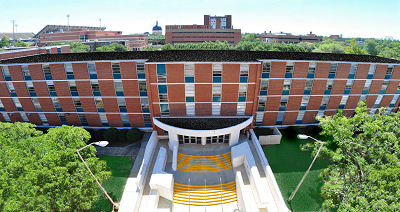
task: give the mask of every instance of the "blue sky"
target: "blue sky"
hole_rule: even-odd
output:
[[[260,33],[265,31],[280,32],[290,32],[294,34],[305,34],[311,32],[320,35],[341,34],[345,37],[368,37],[383,38],[389,36],[400,40],[400,0],[254,0],[250,1],[238,0],[202,0],[196,1],[178,0],[51,0],[0,0],[0,32],[12,32],[11,20],[14,19],[18,25],[17,32],[37,32],[47,24],[67,24],[66,14],[70,14],[70,25],[80,25],[99,26],[99,17],[108,30],[122,30],[123,34],[149,32],[157,19],[164,30],[165,25],[176,24],[203,24],[203,14],[218,15],[232,14],[233,18],[233,26],[240,29],[244,32],[255,32]]]

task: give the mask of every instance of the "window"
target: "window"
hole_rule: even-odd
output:
[[[312,79],[307,79],[306,82],[304,93],[305,95],[309,95],[310,94],[312,89],[313,83],[314,80]]]
[[[16,97],[17,96],[15,90],[15,89],[12,82],[6,82],[7,87],[11,97]]]
[[[10,73],[8,67],[9,66],[1,66],[4,78],[5,81],[11,81],[11,78]]]
[[[239,103],[241,102],[237,103],[237,115],[245,115],[245,113],[246,103]]]
[[[212,87],[212,94],[213,96],[212,101],[215,102],[219,102],[221,101],[222,85],[220,84],[213,84]]]
[[[107,126],[105,127],[109,126],[107,117],[105,113],[99,113],[99,117],[102,124],[102,126]]]
[[[258,106],[257,111],[265,111],[266,101],[266,97],[260,97],[258,102]]]
[[[36,111],[38,112],[42,112],[42,109],[40,104],[38,98],[31,98],[32,103],[34,106]]]
[[[74,79],[74,77],[73,68],[71,63],[67,63],[65,64],[64,65],[64,66],[66,74],[67,79]]]
[[[121,79],[120,64],[119,62],[115,62],[111,63],[111,66],[114,80],[115,79]]]
[[[300,107],[300,110],[306,110],[307,107],[309,102],[310,96],[303,96],[302,99]]]
[[[143,118],[145,127],[152,127],[152,122],[150,114],[143,114]]]
[[[222,64],[214,64],[212,65],[213,71],[213,83],[221,83],[222,81]]]
[[[36,96],[36,94],[32,81],[26,81],[26,86],[30,96]]]
[[[371,79],[367,79],[364,86],[362,93],[363,94],[367,94],[369,91],[372,81]]]
[[[262,125],[263,123],[264,112],[257,112],[256,115],[256,124],[258,125]]]
[[[140,98],[141,107],[142,113],[149,113],[149,103],[148,98]]]
[[[372,79],[374,75],[376,69],[376,65],[375,64],[371,64],[373,65],[370,65],[367,78],[370,79]]]
[[[166,94],[159,94],[159,101],[162,102],[168,102],[168,95]]]
[[[290,90],[291,86],[291,80],[285,79],[284,81],[282,95],[289,95]]]
[[[294,70],[294,63],[292,62],[286,62],[286,67],[285,78],[292,78]]]
[[[89,74],[90,79],[97,79],[97,73],[95,63],[87,63],[87,66]]]
[[[147,96],[147,88],[146,81],[138,81],[139,92],[140,96]]]
[[[62,110],[60,102],[58,98],[54,97],[51,98],[51,99],[54,107],[57,113],[58,112],[62,112],[64,110]]]
[[[400,95],[395,95],[390,103],[389,107],[394,107],[396,103],[399,98]]]
[[[20,115],[23,121],[25,122],[29,122],[29,120],[25,112],[20,112]]]
[[[80,114],[77,114],[80,121],[83,126],[87,126],[88,124],[87,120],[85,116],[85,114],[84,114],[78,113]]]
[[[338,64],[334,63],[333,63],[331,64],[330,65],[330,69],[328,78],[335,78],[335,77],[337,70]]]
[[[116,96],[124,96],[122,81],[123,80],[119,80],[117,79],[115,80],[114,81],[114,86],[116,94]]]
[[[120,116],[121,116],[121,120],[123,124],[124,127],[130,127],[129,115],[127,114],[121,113]]]
[[[117,98],[117,102],[119,109],[120,112],[127,112],[126,101],[125,103],[125,98],[119,97]]]
[[[184,71],[185,83],[194,83],[194,64],[184,64]]]
[[[262,73],[262,78],[269,78],[271,69],[271,63],[269,62],[263,62]]]
[[[344,109],[349,97],[349,95],[346,95],[342,96],[342,97],[341,101],[339,105],[339,109]]]
[[[186,102],[194,102],[195,88],[194,84],[185,84],[185,92]]]
[[[374,109],[373,108],[372,113],[375,113],[376,110],[379,106],[383,98],[383,95],[378,95],[378,96],[375,102],[373,107]]]
[[[20,102],[18,98],[12,98],[12,100],[14,104],[18,111],[24,111]]]
[[[316,63],[314,62],[310,62],[309,64],[307,78],[314,78],[316,70]]]
[[[238,102],[245,102],[246,100],[247,88],[247,84],[239,84]]]
[[[334,79],[328,79],[327,81],[326,88],[324,94],[330,94],[333,86],[334,81],[332,80]]]
[[[281,99],[279,110],[281,111],[285,111],[287,106],[288,100],[288,96],[282,96]]]
[[[93,96],[101,96],[101,92],[100,92],[98,80],[90,80],[92,92],[93,92]]]
[[[80,98],[76,97],[72,98],[72,99],[77,112],[83,112],[82,104],[81,103]]]
[[[137,78],[140,79],[144,79],[146,78],[145,73],[145,64],[143,63],[136,63]]]
[[[47,126],[49,125],[48,121],[44,113],[38,113],[40,119],[42,123],[42,125]]]
[[[356,72],[358,68],[358,64],[351,64],[350,70],[348,78],[350,79],[354,79],[355,77]]]
[[[296,119],[296,124],[302,124],[302,122],[304,118],[305,112],[307,111],[299,111],[298,115]]]
[[[194,116],[195,114],[195,103],[186,103],[186,115],[189,116]]]
[[[98,112],[105,112],[104,105],[102,100],[103,99],[99,97],[95,97],[94,100],[95,105]]]
[[[31,80],[31,76],[30,74],[29,67],[26,65],[21,65],[22,72],[25,80]]]
[[[5,111],[4,105],[0,99],[0,111]]]
[[[345,87],[344,94],[350,94],[354,81],[355,80],[349,80],[351,79],[347,80]]]
[[[323,96],[323,98],[320,106],[320,110],[325,110],[330,98],[330,97],[328,94],[327,96]]]
[[[385,94],[387,88],[389,84],[389,80],[384,80],[384,81],[381,88],[380,93],[381,94]]]
[[[46,83],[50,96],[57,96],[55,88],[54,83],[53,81],[46,81]]]
[[[248,81],[249,69],[249,65],[247,64],[240,64],[240,83],[247,83]]]
[[[167,104],[160,104],[161,116],[169,116],[169,105]]]
[[[278,112],[276,123],[278,125],[282,125],[284,119],[285,113],[286,112]]]
[[[220,116],[221,104],[222,103],[212,103],[212,115],[215,116]]]
[[[42,70],[44,74],[45,79],[48,80],[52,80],[52,77],[49,64],[43,64],[42,66]]]
[[[78,90],[77,92],[76,82],[74,81],[68,81],[69,88],[70,90],[71,96],[78,96]]]
[[[167,94],[168,89],[167,91],[167,85],[158,85],[158,90],[159,94]]]
[[[362,101],[366,99],[367,95],[361,95],[359,101]]]
[[[393,65],[389,65],[387,68],[387,73],[386,71],[385,79],[390,79],[393,72],[394,66]]]
[[[267,79],[262,79],[260,85],[261,83],[260,88],[260,95],[262,96],[267,95],[268,91],[269,84],[269,80]]]
[[[166,65],[164,64],[157,64],[157,77],[158,81],[156,82],[160,83],[164,83],[168,82],[166,80],[167,75],[166,77]]]
[[[3,117],[6,122],[11,122],[11,120],[9,116],[6,112],[3,112],[1,113]]]
[[[320,118],[324,117],[324,115],[325,111],[322,110],[318,111],[318,113],[316,117],[316,120],[314,121],[319,122],[317,119],[317,117],[322,117]]]

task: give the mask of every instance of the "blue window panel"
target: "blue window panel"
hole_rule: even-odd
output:
[[[325,89],[324,94],[327,95],[331,94],[331,90],[326,90]]]
[[[374,104],[374,108],[378,108],[379,106],[379,104]]]
[[[348,78],[350,79],[354,79],[355,78],[355,74],[349,74]]]
[[[55,108],[56,112],[63,112],[62,108]]]
[[[344,109],[345,107],[345,105],[339,105],[339,109]]]
[[[267,95],[268,91],[266,90],[262,90],[260,91],[260,95],[264,96],[262,95]]]
[[[78,92],[76,91],[71,91],[70,94],[71,92],[71,96],[79,96]]]
[[[214,102],[220,102],[221,101],[221,97],[213,97],[212,100]]]
[[[76,107],[76,111],[79,112],[84,112],[82,107]]]
[[[97,74],[90,74],[89,78],[90,76],[90,79],[97,79]]]
[[[67,125],[69,124],[65,121],[61,122],[62,125]]]
[[[311,92],[311,90],[304,90],[304,95],[309,95]]]
[[[11,77],[5,77],[5,81],[12,81]]]
[[[380,94],[385,94],[386,90],[380,90]]]
[[[27,80],[31,80],[31,76],[24,76],[24,79]]]
[[[158,90],[159,94],[167,94],[167,85],[158,85]]]
[[[300,110],[306,110],[307,106],[300,106]]]
[[[97,111],[100,112],[105,112],[105,109],[103,108],[97,108]]]
[[[25,110],[21,107],[17,107],[17,110],[19,111],[23,111]]]
[[[269,78],[270,77],[270,73],[262,73],[262,78]]]
[[[257,111],[265,111],[265,107],[259,107],[258,106]]]
[[[101,92],[99,91],[93,91],[93,96],[101,96]]]
[[[351,90],[351,89],[347,90],[344,90],[344,94],[350,94]]]
[[[194,97],[186,97],[186,102],[194,102]]]
[[[36,109],[37,112],[42,112],[44,111],[40,108],[41,109]]]
[[[52,80],[52,76],[50,75],[46,75],[45,78],[47,80]]]
[[[36,97],[36,95],[37,97],[36,92],[29,92],[30,96],[32,97]]]
[[[164,64],[157,64],[157,74],[166,74],[166,65]]]
[[[221,83],[222,81],[222,77],[218,77],[220,76],[216,77],[213,77],[213,83]]]
[[[248,81],[248,77],[240,77],[240,83],[247,83]]]
[[[292,78],[293,77],[293,73],[285,73],[285,78]]]
[[[108,127],[110,125],[107,123],[102,123],[103,128],[104,127]]]
[[[394,104],[390,104],[389,107],[394,107],[396,105]]]
[[[239,96],[238,98],[238,102],[245,102],[246,101],[246,97],[244,96]]]
[[[56,91],[53,91],[49,92],[50,96],[57,96],[57,95]]]
[[[390,79],[391,77],[391,75],[385,75],[385,79]]]
[[[321,110],[325,110],[326,108],[326,106],[320,106],[319,110],[320,109]]]
[[[373,76],[375,75],[371,74],[368,74],[367,79],[373,79]]]
[[[291,91],[287,90],[283,90],[282,93],[282,95],[289,95],[289,92]]]
[[[329,74],[328,78],[335,78],[335,75],[337,74]]]
[[[400,94],[400,90],[398,90],[397,89],[396,94]]]
[[[145,78],[145,73],[140,73],[138,74],[137,75],[138,79],[145,79],[146,77]]]
[[[17,97],[17,94],[15,92],[11,92],[10,95],[12,97]]]
[[[121,79],[121,74],[113,74],[113,78],[116,79]]]
[[[362,94],[368,94],[368,90],[364,90],[363,89]]]
[[[278,121],[277,120],[276,125],[282,125],[282,121]]]
[[[127,108],[119,108],[119,111],[123,113],[126,113],[127,112]]]
[[[149,113],[149,108],[142,108],[142,112],[145,113]]]
[[[284,107],[280,106],[279,109],[279,111],[285,111],[286,109],[286,107]]]
[[[124,96],[124,92],[122,91],[117,91],[116,94],[116,96]]]
[[[296,124],[302,124],[302,120],[296,120]]]
[[[140,94],[140,96],[147,96],[147,92],[145,91],[141,91]]]
[[[152,127],[152,124],[150,123],[145,123],[144,126],[147,127]]]
[[[130,127],[130,124],[128,123],[123,123],[123,126],[126,127]]]
[[[314,78],[315,76],[316,75],[312,73],[308,73],[307,76],[307,78]]]
[[[185,83],[194,83],[194,77],[185,77]]]
[[[169,109],[168,104],[160,104],[160,108],[161,112],[169,112]]]
[[[67,79],[74,79],[74,75],[72,74],[68,74],[67,77]]]
[[[5,111],[5,108],[0,108],[0,111]]]

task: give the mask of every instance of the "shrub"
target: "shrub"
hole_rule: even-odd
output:
[[[138,141],[143,137],[144,133],[138,129],[137,128],[133,128],[129,130],[128,130],[126,134],[126,140],[129,142],[134,142]]]
[[[114,128],[108,128],[108,129],[104,131],[103,136],[104,139],[110,142],[118,142],[119,140],[119,133],[118,129]]]

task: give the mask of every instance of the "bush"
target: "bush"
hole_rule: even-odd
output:
[[[300,133],[298,133],[298,128],[294,126],[290,126],[286,128],[285,131],[287,133],[285,133],[288,138],[290,139],[294,139],[298,136],[296,135]]]
[[[106,140],[110,142],[110,143],[113,142],[118,142],[119,140],[119,133],[118,129],[114,128],[108,128],[108,129],[104,131],[103,136],[104,140]]]
[[[136,128],[131,128],[133,129],[128,130],[126,134],[126,139],[127,141],[132,143],[133,142],[139,141],[143,136],[144,134],[143,132]]]

